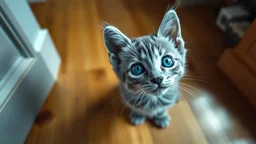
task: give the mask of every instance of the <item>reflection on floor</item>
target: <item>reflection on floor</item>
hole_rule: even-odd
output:
[[[60,144],[68,143],[115,144],[125,143],[130,144],[140,143],[149,144],[153,143],[158,144],[189,144],[203,144],[207,143],[216,144],[245,144],[256,143],[253,139],[256,133],[254,110],[237,90],[218,69],[216,65],[218,59],[225,48],[220,31],[215,26],[214,6],[203,6],[178,10],[184,38],[188,49],[188,74],[181,82],[183,99],[170,111],[172,118],[171,126],[165,129],[157,129],[148,122],[136,127],[129,124],[127,120],[128,111],[120,101],[119,96],[118,81],[111,69],[102,39],[102,30],[99,26],[103,20],[113,24],[129,36],[134,37],[151,33],[156,30],[169,2],[165,0],[161,1],[143,0],[139,1],[111,0],[48,0],[42,4],[33,4],[32,8],[41,26],[49,29],[63,62],[58,81],[42,108],[36,121],[27,139],[26,144]]]

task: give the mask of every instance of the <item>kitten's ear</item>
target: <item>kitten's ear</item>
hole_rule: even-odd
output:
[[[119,65],[121,61],[120,62],[119,54],[122,50],[124,48],[130,45],[131,44],[131,40],[115,27],[110,25],[106,25],[105,27],[104,25],[104,41],[109,55],[110,63],[112,64],[113,68],[113,69],[117,75],[120,80],[124,81],[124,76],[120,73],[119,69]]]
[[[115,27],[113,26],[108,25],[104,27],[104,41],[107,48],[107,50],[110,56],[112,55],[117,56],[122,49],[123,48],[131,44],[131,40]]]
[[[182,38],[181,33],[181,29],[179,19],[175,11],[176,10],[169,10],[165,15],[160,25],[159,29],[157,33],[157,36],[162,37],[166,37],[176,42],[178,39],[179,38],[183,39]]]
[[[108,26],[104,26],[104,41],[107,48],[108,53],[110,58],[110,61],[113,66],[117,66],[120,62],[118,55],[122,49],[123,48],[131,44],[131,40],[115,27],[110,25],[106,25]]]

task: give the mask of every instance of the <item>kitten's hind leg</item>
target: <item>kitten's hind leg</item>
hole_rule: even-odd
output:
[[[159,128],[164,128],[168,126],[169,126],[171,118],[169,115],[167,110],[163,112],[158,114],[157,115],[152,118],[154,119],[152,119],[156,126],[161,127]]]
[[[131,111],[130,115],[130,119],[131,123],[135,125],[139,125],[145,122],[146,118],[146,116],[133,111]]]

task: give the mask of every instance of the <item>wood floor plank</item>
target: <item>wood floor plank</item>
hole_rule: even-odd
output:
[[[225,47],[221,34],[215,25],[214,5],[183,9],[177,11],[181,21],[182,31],[188,50],[188,73],[182,82],[182,100],[169,111],[172,118],[171,125],[165,129],[158,129],[149,121],[139,126],[134,126],[129,123],[128,117],[129,111],[120,99],[119,82],[112,70],[103,41],[101,25],[103,21],[113,24],[130,37],[135,37],[156,32],[167,6],[172,1],[166,0],[161,1],[145,0],[132,0],[128,1],[122,0],[48,0],[44,3],[31,5],[33,11],[42,27],[48,28],[63,61],[60,74],[57,82],[44,104],[27,139],[26,144],[67,144],[71,143],[106,144],[204,144],[221,144],[243,142],[252,144],[255,134],[254,125],[255,118],[251,116],[254,112],[241,95],[218,70],[216,64]]]

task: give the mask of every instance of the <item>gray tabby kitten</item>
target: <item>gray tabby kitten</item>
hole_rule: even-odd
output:
[[[165,15],[158,30],[157,34],[139,37],[138,38],[130,39],[115,27],[110,25],[104,26],[104,39],[107,50],[109,54],[111,64],[113,65],[113,69],[120,81],[120,86],[122,94],[122,97],[126,104],[131,110],[130,117],[131,123],[138,125],[143,123],[149,117],[156,125],[163,128],[168,126],[170,122],[170,118],[168,114],[168,108],[174,105],[179,99],[179,81],[185,72],[186,53],[186,49],[184,46],[184,42],[181,33],[181,29],[179,19],[175,11],[176,10],[169,10]]]

